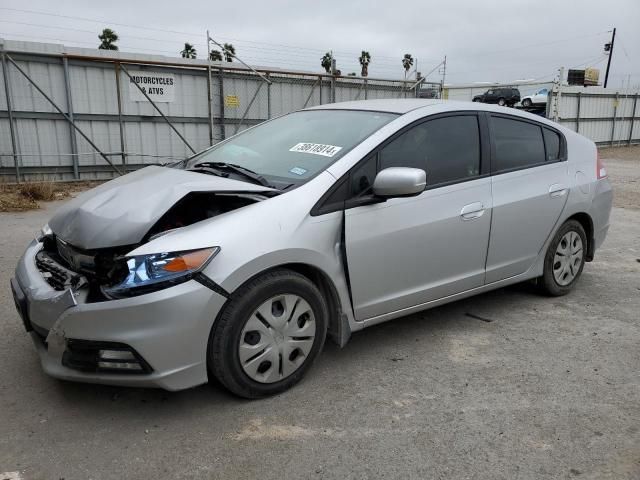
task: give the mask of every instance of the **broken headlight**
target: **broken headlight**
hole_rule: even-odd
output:
[[[110,286],[102,286],[102,291],[107,297],[114,298],[128,297],[147,293],[169,287],[189,280],[202,270],[219,251],[220,247],[213,247],[204,249],[176,252],[172,252],[126,257],[121,260],[126,263],[125,271],[126,275],[124,279]]]

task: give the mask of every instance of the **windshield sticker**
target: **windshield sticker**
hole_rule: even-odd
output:
[[[307,171],[306,169],[299,167],[294,167],[290,169],[289,172],[300,176],[301,176],[308,172]]]
[[[330,145],[313,143],[298,143],[288,151],[295,152],[306,153],[324,156],[328,157],[332,157],[340,151],[342,147]]]

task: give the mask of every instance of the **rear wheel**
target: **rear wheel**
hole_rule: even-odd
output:
[[[587,241],[584,229],[580,223],[574,220],[569,220],[559,229],[549,246],[545,258],[543,276],[539,279],[538,284],[544,293],[555,296],[560,296],[569,293],[577,281],[581,274],[584,266]]]
[[[498,105],[503,106],[507,103],[506,102],[504,98],[500,98],[498,101]]]
[[[328,319],[328,308],[320,291],[309,279],[293,271],[283,269],[270,272],[250,281],[235,292],[214,325],[210,339],[208,360],[210,370],[219,381],[233,393],[246,398],[258,398],[278,393],[291,387],[301,379],[318,355],[325,341]]]

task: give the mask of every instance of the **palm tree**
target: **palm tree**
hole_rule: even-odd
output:
[[[115,31],[109,28],[105,28],[102,32],[98,37],[101,42],[97,49],[112,50],[118,50],[118,46],[114,44],[119,38]]]
[[[326,73],[331,73],[332,63],[332,56],[330,52],[326,52],[322,58],[321,59],[321,66],[325,69]]]
[[[233,45],[229,43],[225,43],[223,46],[223,54],[227,62],[232,62],[235,55],[235,49]]]
[[[364,77],[368,76],[368,67],[371,61],[371,57],[368,51],[363,51],[362,50],[360,58],[359,56],[359,62],[361,66],[361,76]]]
[[[209,55],[209,59],[212,61],[222,61],[223,59],[223,57],[220,51],[216,50],[211,50]]]
[[[180,52],[183,59],[184,58],[195,59],[197,55],[197,51],[193,45],[189,43],[185,43],[184,45],[184,49]]]
[[[407,76],[408,72],[413,65],[414,61],[411,54],[406,53],[403,58],[402,60],[402,64],[405,71],[405,81]]]

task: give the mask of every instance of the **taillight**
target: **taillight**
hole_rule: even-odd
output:
[[[600,158],[599,153],[600,152],[597,152],[596,171],[597,179],[601,179],[607,177],[607,174],[606,169],[603,164]]]

